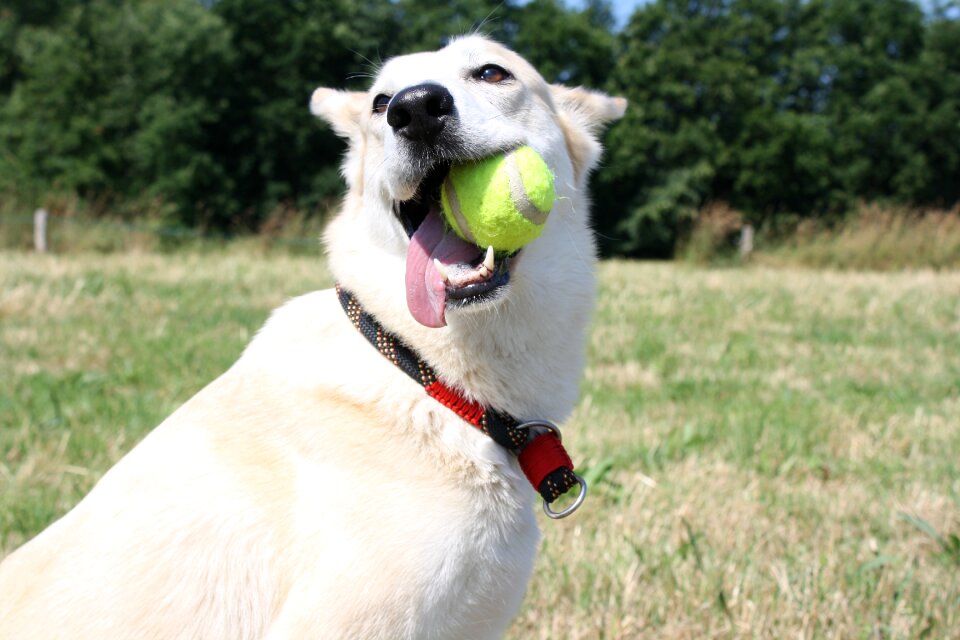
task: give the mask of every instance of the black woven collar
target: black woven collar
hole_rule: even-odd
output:
[[[432,367],[396,336],[385,330],[374,317],[365,311],[355,297],[338,284],[336,289],[341,304],[351,322],[378,351],[411,378],[423,386],[427,393],[482,431],[496,442],[519,457],[524,472],[544,499],[546,514],[556,517],[561,515],[551,510],[546,506],[579,482],[581,493],[574,506],[560,513],[567,515],[578,507],[586,493],[586,486],[582,478],[573,473],[573,465],[560,443],[559,431],[549,423],[537,421],[536,425],[551,427],[555,432],[530,437],[528,425],[506,413],[485,407],[465,399],[461,393],[447,387],[439,380]],[[550,457],[548,471],[543,470],[544,461],[536,459],[540,452]]]

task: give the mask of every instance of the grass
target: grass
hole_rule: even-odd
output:
[[[565,439],[591,485],[591,496],[577,517],[556,523],[542,518],[543,547],[525,604],[508,637],[515,639],[735,638],[960,638],[960,273],[923,271],[888,274],[754,268],[714,270],[681,265],[610,262],[601,266],[601,292],[580,405],[565,430]],[[0,555],[15,547],[73,505],[102,473],[153,426],[232,362],[272,308],[288,297],[331,284],[319,258],[227,250],[205,253],[44,256],[0,252]]]

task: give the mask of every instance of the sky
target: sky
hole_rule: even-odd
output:
[[[611,2],[616,20],[616,25],[618,29],[624,27],[630,15],[636,7],[652,1],[653,0],[611,0]],[[581,0],[568,0],[568,5],[579,9],[583,7],[585,3]]]
[[[626,23],[630,15],[637,6],[647,3],[650,0],[612,0],[612,3],[617,23],[617,28],[622,28]]]

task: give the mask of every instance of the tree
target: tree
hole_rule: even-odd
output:
[[[737,178],[736,154],[733,145],[755,109],[770,109],[776,94],[772,79],[764,68],[780,46],[775,36],[783,7],[777,0],[706,0],[699,2],[662,0],[637,10],[620,39],[621,54],[613,74],[612,90],[629,98],[632,110],[607,136],[610,148],[605,170],[598,183],[598,224],[608,251],[669,256],[679,233],[708,197],[722,198],[729,195]]]
[[[232,202],[218,211],[219,225],[254,229],[272,208],[283,203],[309,208],[340,193],[338,166],[343,144],[308,112],[310,92],[318,86],[359,86],[355,77],[366,69],[361,52],[375,52],[380,43],[392,41],[391,7],[382,3],[347,0],[315,0],[264,2],[257,0],[222,0],[213,6],[213,13],[221,18],[230,30],[230,47],[235,56],[230,81],[224,88],[223,99],[230,105],[217,124],[217,152],[225,171],[237,182],[230,195]]]
[[[599,178],[598,223],[607,251],[667,256],[706,200],[724,200],[758,224],[786,214],[829,216],[847,211],[857,199],[949,206],[958,201],[958,75],[956,67],[957,21],[941,15],[929,20],[911,0],[660,0],[637,10],[618,42],[622,52],[610,86],[631,99],[631,113],[611,131],[608,167]]]
[[[6,0],[0,8],[0,97],[10,92],[14,83],[20,76],[20,62],[16,54],[16,42],[21,31],[27,28],[50,25],[56,22],[68,6],[76,5],[76,0]]]
[[[63,15],[57,27],[23,31],[16,46],[24,78],[17,83],[0,119],[0,139],[19,165],[17,175],[27,175],[50,186],[89,197],[159,195],[181,206],[193,205],[202,194],[224,190],[225,177],[207,149],[211,125],[221,117],[224,105],[217,101],[215,87],[230,62],[227,34],[221,21],[190,0],[146,1],[125,5],[105,0],[96,0],[70,9]]]
[[[960,20],[956,17],[959,10],[952,19],[944,17],[931,23],[926,34],[925,45],[915,67],[917,71],[915,82],[920,86],[926,100],[926,112],[920,123],[915,140],[924,153],[925,165],[910,189],[905,191],[904,197],[912,201],[946,208],[960,201],[960,100],[960,57],[956,54],[960,49]],[[902,183],[907,184],[906,175]]]
[[[606,84],[614,63],[613,17],[608,3],[597,1],[588,2],[582,11],[570,10],[557,0],[536,0],[529,3],[512,8],[503,26],[505,40],[508,45],[522,54],[548,81],[601,88]]]

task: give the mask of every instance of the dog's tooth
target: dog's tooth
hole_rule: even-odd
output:
[[[434,265],[437,271],[439,272],[445,283],[449,282],[449,278],[448,271],[445,265],[438,260],[440,259],[434,258]]]
[[[494,250],[492,246],[488,246],[483,264],[489,272],[493,272],[495,268],[495,261]]]

